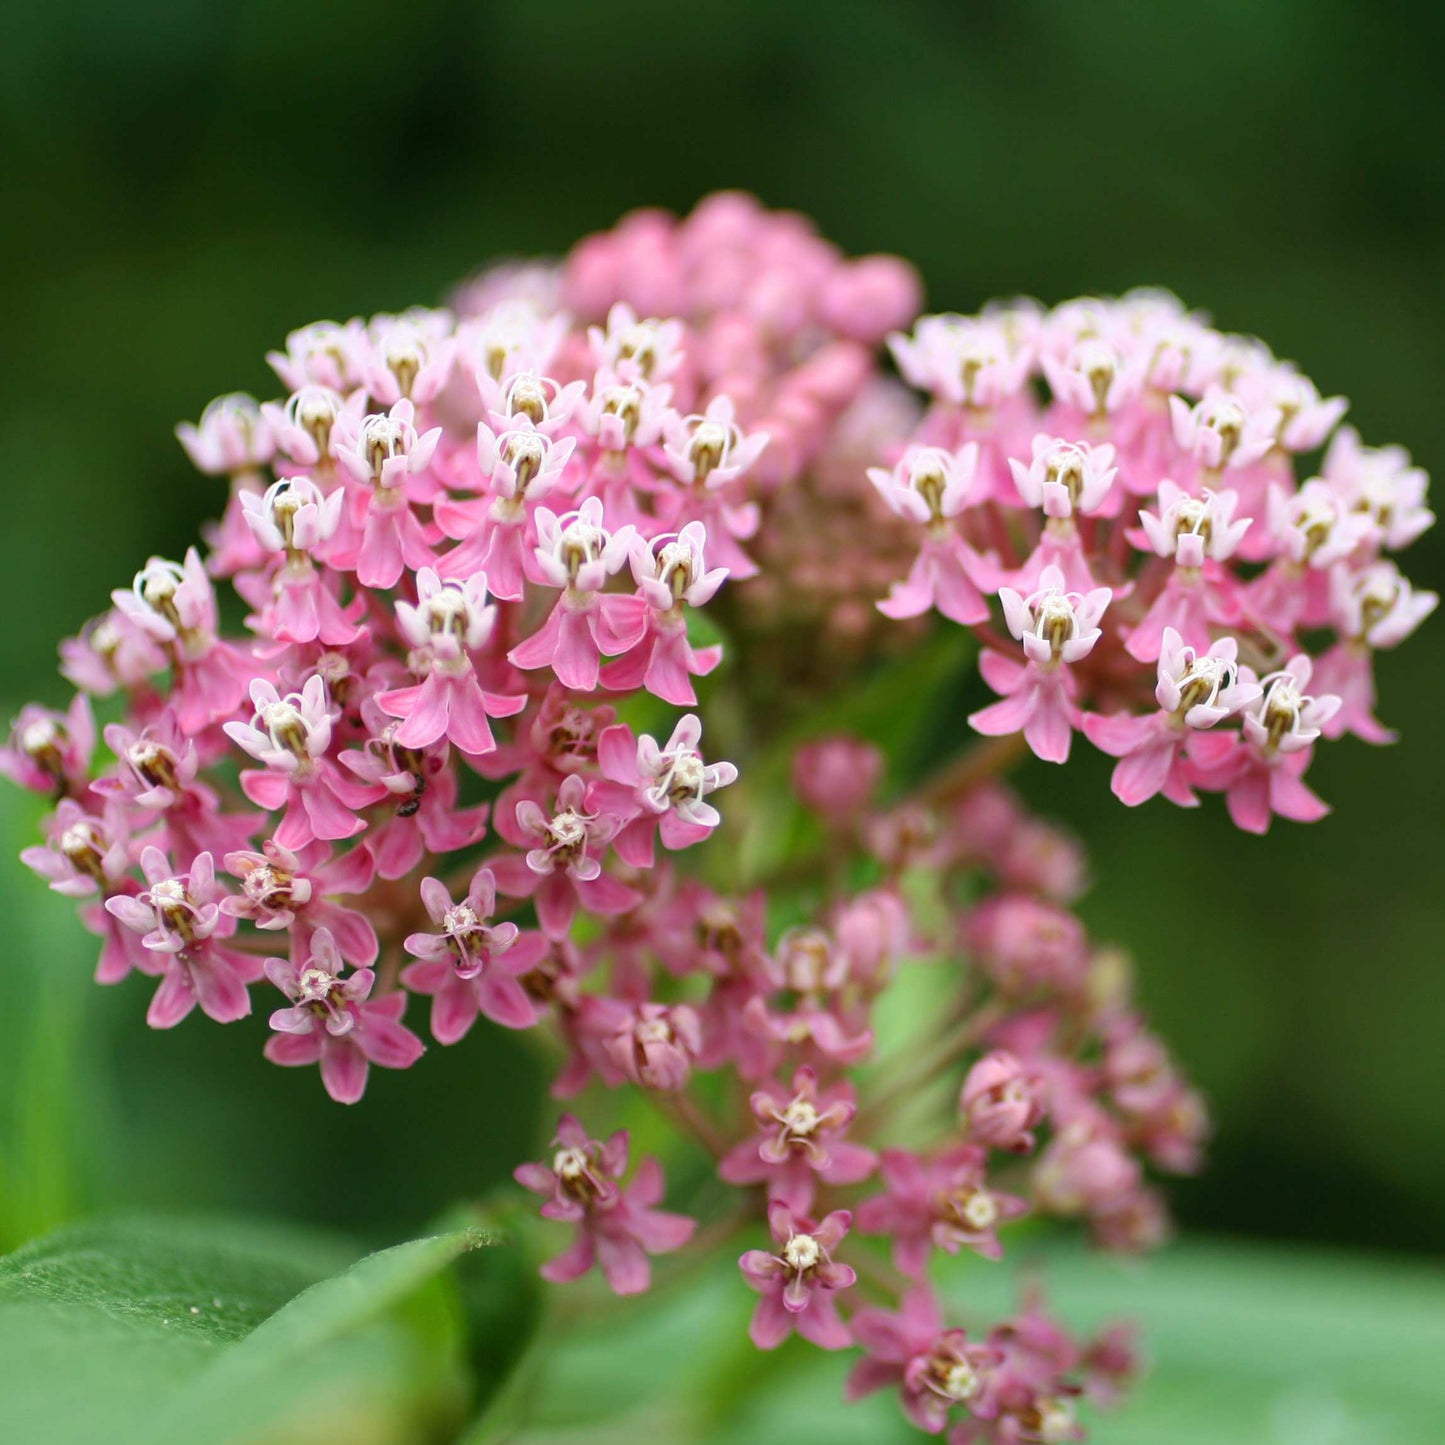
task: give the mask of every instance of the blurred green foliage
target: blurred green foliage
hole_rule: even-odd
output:
[[[1312,0],[1172,6],[895,0],[608,6],[304,0],[57,0],[7,14],[0,101],[6,204],[0,243],[0,357],[11,457],[0,587],[0,705],[61,697],[53,649],[153,552],[178,556],[220,495],[189,470],[170,430],[223,390],[277,391],[261,357],[296,324],[430,301],[486,257],[558,250],[638,203],[681,207],[724,184],[806,212],[850,251],[897,250],[920,264],[933,306],[967,310],[998,294],[1070,295],[1160,283],[1297,360],[1327,392],[1346,391],[1367,441],[1403,441],[1428,469],[1445,459],[1445,189],[1445,96],[1437,74],[1445,11]],[[1439,1251],[1445,970],[1441,966],[1444,670],[1438,621],[1380,668],[1384,716],[1406,735],[1398,748],[1326,747],[1314,775],[1337,815],[1310,830],[1281,825],[1263,842],[1236,834],[1218,810],[1125,812],[1107,793],[1108,762],[1083,749],[1067,770],[1025,769],[1024,790],[1088,841],[1097,883],[1084,908],[1093,927],[1132,948],[1157,1023],[1215,1100],[1220,1135],[1209,1173],[1173,1193],[1186,1222],[1219,1230]],[[230,1028],[143,1029],[141,986],[99,991],[87,981],[94,951],[67,906],[15,865],[0,867],[0,1242],[8,1246],[83,1212],[113,1206],[263,1210],[387,1242],[502,1179],[539,1130],[540,1071],[515,1040],[493,1029],[399,1077],[379,1075],[359,1110],[332,1107],[310,1073],[263,1066],[264,1016]],[[964,669],[934,690],[933,735],[958,731],[977,690]],[[7,788],[0,797],[7,852],[29,836],[35,810]],[[1404,561],[1421,585],[1442,585],[1441,541],[1427,538]]]

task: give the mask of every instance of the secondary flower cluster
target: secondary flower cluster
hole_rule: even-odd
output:
[[[1123,956],[1091,943],[1071,906],[1084,886],[1080,851],[994,780],[1012,750],[978,743],[922,784],[879,801],[887,759],[868,741],[783,720],[866,680],[876,659],[913,643],[930,608],[984,636],[983,675],[1004,697],[973,720],[1061,760],[1075,727],[1121,758],[1114,785],[1125,801],[1222,789],[1244,827],[1320,811],[1299,777],[1319,735],[1373,736],[1369,652],[1400,640],[1433,605],[1380,557],[1428,526],[1422,474],[1340,432],[1314,481],[1294,483],[1290,457],[1320,444],[1341,411],[1256,344],[1221,337],[1162,297],[926,319],[892,345],[905,378],[934,396],[926,413],[881,366],[882,341],[917,313],[917,281],[897,259],[847,260],[800,219],[724,194],[681,221],[646,211],[581,244],[561,267],[503,267],[468,282],[451,308],[304,327],[270,358],[285,397],[222,397],[179,436],[195,465],[230,489],[205,551],[150,561],[61,652],[72,703],[20,712],[0,769],[55,804],[41,841],[22,855],[100,939],[99,980],[151,979],[150,1025],[171,1028],[196,1009],[225,1024],[269,1000],[271,1062],[315,1066],[336,1101],[360,1100],[372,1065],[404,1070],[425,1051],[407,1002],[428,998],[430,1038],[445,1047],[488,1024],[550,1033],[565,1054],[553,1092],[637,1090],[697,1144],[736,1205],[703,1233],[767,1228],[739,1265],[758,1300],[750,1336],[767,1350],[795,1331],[823,1348],[859,1347],[850,1393],[890,1386],[920,1429],[1000,1445],[1081,1439],[1074,1398],[1111,1399],[1136,1366],[1125,1333],[1078,1341],[1031,1296],[1013,1320],[969,1333],[948,1324],[931,1278],[939,1254],[998,1258],[1012,1223],[1027,1213],[1079,1218],[1106,1248],[1147,1248],[1167,1230],[1153,1175],[1194,1169],[1206,1129],[1202,1107],[1133,1006]],[[689,1245],[695,1220],[663,1209],[663,1168],[566,1114],[548,1158],[515,1171],[572,1241],[542,1272],[560,1283],[597,1267],[620,1295],[650,1286],[650,1257]],[[725,819],[736,840],[767,825],[785,766],[810,821],[792,855],[740,891],[736,844],[700,848]],[[913,1037],[891,1037],[878,1002],[917,981],[932,989]],[[705,746],[703,718],[766,781],[752,784]],[[1339,640],[1318,660],[1316,695],[1302,641],[1329,625]],[[726,644],[733,682],[700,705],[694,681],[718,670]],[[243,631],[223,627],[222,583],[245,605]],[[994,593],[1016,646],[989,627]]]
[[[902,375],[931,399],[916,428],[869,474],[882,499],[918,536],[913,566],[879,606],[888,617],[910,618],[933,609],[981,635],[983,677],[1001,698],[969,719],[985,735],[1021,733],[1039,758],[1066,762],[1074,730],[1117,759],[1112,788],[1131,807],[1158,794],[1192,807],[1199,791],[1223,792],[1236,825],[1263,833],[1273,814],[1313,822],[1328,810],[1302,780],[1318,740],[1350,733],[1376,744],[1394,737],[1374,716],[1373,652],[1400,644],[1438,604],[1436,594],[1415,591],[1390,557],[1432,525],[1424,475],[1400,448],[1371,449],[1339,421],[1346,407],[1256,340],[1220,334],[1165,293],[1137,292],[1116,300],[1080,300],[1046,311],[1028,302],[988,309],[976,317],[927,316],[889,342]],[[1314,657],[1306,644],[1322,633],[1331,641]],[[1301,462],[1324,448],[1316,475]],[[989,625],[999,611],[1008,637]]]

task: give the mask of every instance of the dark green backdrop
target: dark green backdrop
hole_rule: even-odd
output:
[[[310,0],[49,0],[8,11],[0,53],[4,221],[0,342],[7,456],[0,597],[0,703],[58,696],[52,649],[153,551],[177,556],[218,497],[187,468],[170,428],[222,390],[276,391],[261,354],[298,323],[430,301],[487,255],[556,251],[638,203],[685,206],[722,184],[806,211],[850,250],[896,249],[921,265],[933,306],[968,310],[996,294],[1069,295],[1159,283],[1298,360],[1326,392],[1347,391],[1367,440],[1404,442],[1428,469],[1445,460],[1445,116],[1439,7],[1316,0],[1149,5],[782,1],[748,4]],[[1441,958],[1442,626],[1438,619],[1382,669],[1383,715],[1406,733],[1396,749],[1330,746],[1314,774],[1338,814],[1314,829],[1283,826],[1263,843],[1234,833],[1217,811],[1125,813],[1107,794],[1107,763],[1085,751],[1066,771],[1030,769],[1025,788],[1090,840],[1098,881],[1085,909],[1097,928],[1134,948],[1158,1020],[1215,1099],[1221,1130],[1210,1174],[1175,1193],[1186,1221],[1218,1229],[1439,1250],[1445,973]],[[425,1219],[458,1190],[482,1185],[527,1148],[534,1104],[525,1065],[493,1030],[492,1050],[434,1051],[409,1078],[380,1078],[360,1111],[331,1109],[312,1079],[265,1068],[256,1056],[263,1027],[147,1034],[140,999],[84,987],[89,946],[17,865],[0,868],[0,902],[10,938],[0,963],[0,1224],[10,1239],[76,1208],[123,1203],[260,1205],[387,1232]],[[1441,543],[1427,538],[1404,561],[1421,584],[1440,586]],[[18,838],[23,810],[6,796],[7,837]]]

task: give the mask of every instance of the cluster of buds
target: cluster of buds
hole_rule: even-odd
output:
[[[1433,605],[1381,558],[1428,525],[1422,473],[1339,432],[1316,479],[1296,484],[1291,457],[1322,445],[1342,409],[1257,345],[1218,335],[1159,295],[917,321],[917,280],[894,258],[845,259],[800,219],[723,194],[680,221],[648,211],[582,243],[562,265],[501,268],[468,282],[451,308],[304,327],[269,358],[288,394],[273,403],[223,396],[179,436],[195,465],[230,488],[220,521],[180,563],[154,557],[60,653],[76,695],[64,711],[27,706],[0,755],[0,770],[54,804],[41,841],[22,855],[101,940],[98,980],[152,979],[151,1026],[174,1027],[195,1009],[228,1024],[269,996],[272,1063],[310,1067],[339,1103],[361,1099],[372,1068],[407,1069],[425,1052],[408,1001],[429,998],[429,1037],[444,1048],[490,1026],[550,1036],[563,1053],[555,1095],[637,1090],[706,1156],[734,1206],[706,1224],[666,1209],[658,1159],[628,1169],[629,1140],[562,1116],[549,1159],[515,1170],[573,1240],[542,1272],[559,1284],[597,1268],[619,1295],[649,1288],[652,1257],[754,1229],[740,1274],[759,1297],[750,1338],[767,1350],[795,1331],[822,1349],[860,1349],[849,1393],[893,1387],[914,1424],[956,1443],[1078,1440],[1077,1399],[1110,1400],[1136,1367],[1125,1333],[1078,1340],[1033,1298],[1003,1324],[949,1325],[930,1277],[940,1254],[999,1258],[1015,1220],[1030,1214],[1079,1219],[1105,1248],[1142,1250],[1168,1229],[1156,1175],[1194,1170],[1207,1129],[1203,1107],[1135,1008],[1121,954],[1092,943],[1074,912],[1085,869],[1073,840],[1029,815],[996,776],[1018,750],[977,742],[912,791],[882,797],[885,757],[866,739],[830,734],[793,749],[792,788],[820,841],[738,892],[735,849],[708,840],[774,815],[702,741],[723,732],[748,766],[820,675],[850,687],[930,609],[984,637],[983,676],[1003,697],[972,721],[1061,762],[1076,728],[1120,759],[1114,786],[1127,803],[1222,790],[1243,827],[1322,810],[1300,779],[1316,739],[1349,730],[1374,739],[1370,650],[1400,641]],[[945,1000],[909,1039],[890,1038],[876,1007],[905,970],[928,970]],[[222,631],[218,584],[245,603],[244,633]],[[933,399],[926,411],[881,364],[888,333],[900,371]],[[727,651],[736,686],[697,698]],[[1339,640],[1313,664],[1301,641],[1328,626]]]

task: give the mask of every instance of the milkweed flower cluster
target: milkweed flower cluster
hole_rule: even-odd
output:
[[[941,1256],[1001,1257],[1021,1217],[1073,1218],[1107,1249],[1143,1250],[1168,1232],[1158,1176],[1196,1169],[1208,1127],[1202,1104],[1136,1008],[1123,955],[1091,940],[1073,907],[1086,881],[1078,844],[1027,811],[996,775],[1026,746],[1061,763],[1077,731],[1118,760],[1113,788],[1126,803],[1220,792],[1244,829],[1324,811],[1301,778],[1320,739],[1390,736],[1375,718],[1371,654],[1403,640],[1435,605],[1390,560],[1429,524],[1424,477],[1398,449],[1367,449],[1297,370],[1156,294],[918,319],[918,283],[900,260],[844,257],[798,218],[722,194],[683,220],[645,211],[584,242],[559,266],[502,267],[469,281],[450,308],[303,327],[269,358],[285,394],[273,402],[226,395],[178,434],[193,463],[226,491],[220,520],[180,562],[153,557],[60,654],[76,696],[63,711],[25,707],[0,758],[8,777],[54,802],[41,841],[22,855],[100,939],[99,981],[150,980],[152,1027],[269,1009],[269,1061],[317,1068],[332,1098],[355,1104],[375,1067],[396,1070],[493,1028],[550,1035],[564,1053],[553,1092],[570,1099],[546,1158],[515,1169],[570,1240],[542,1273],[560,1284],[596,1268],[619,1295],[649,1288],[653,1259],[751,1227],[740,1282],[757,1294],[751,1341],[858,1350],[849,1395],[888,1388],[921,1431],[1001,1445],[1083,1439],[1077,1401],[1110,1402],[1137,1367],[1126,1332],[1077,1338],[1032,1294],[1008,1321],[950,1323],[936,1281]],[[981,638],[981,676],[998,697],[970,719],[990,737],[900,789],[875,743],[819,725],[782,727],[917,642],[929,612]],[[666,1208],[663,1166],[594,1124],[609,1089],[640,1094],[704,1154],[736,1210],[706,1222]],[[744,879],[736,839],[767,825],[784,790],[812,820],[798,855]],[[943,1002],[902,1042],[881,1029],[878,1002],[906,976],[934,979]],[[227,588],[246,609],[241,630],[222,627]],[[1318,475],[1298,480],[1298,459],[1324,448]]]

